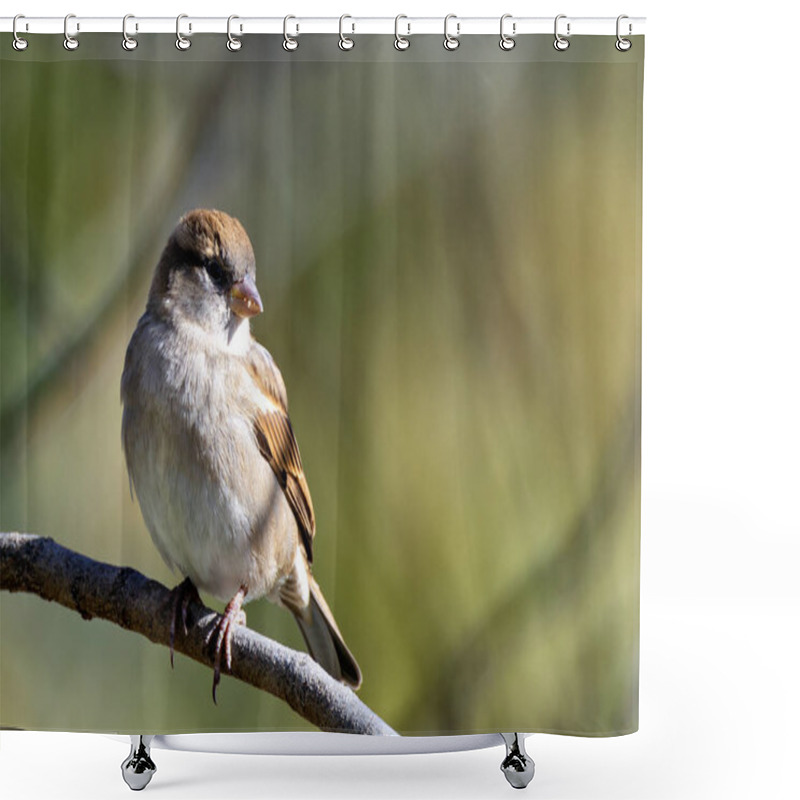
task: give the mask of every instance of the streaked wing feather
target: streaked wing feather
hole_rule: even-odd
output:
[[[267,400],[266,409],[258,414],[255,420],[255,433],[260,451],[269,464],[283,489],[297,522],[308,561],[312,563],[312,543],[315,533],[315,519],[310,493],[303,470],[299,450],[288,413],[285,388],[281,374],[268,352],[254,342],[248,364],[250,373]]]

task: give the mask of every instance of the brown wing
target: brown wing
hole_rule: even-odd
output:
[[[315,532],[315,520],[310,493],[303,470],[298,447],[288,414],[286,392],[282,377],[270,354],[262,347],[254,342],[248,358],[248,369],[267,401],[265,410],[258,414],[255,421],[255,433],[260,451],[277,477],[295,516],[309,563],[312,563],[312,543]]]

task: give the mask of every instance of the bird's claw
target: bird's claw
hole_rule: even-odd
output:
[[[188,608],[192,601],[202,604],[196,587],[188,576],[184,581],[174,588],[171,593],[172,599],[172,610],[169,641],[170,655],[170,663],[174,669],[174,647],[178,618],[180,617],[184,637],[188,634],[187,620]]]
[[[246,618],[242,605],[247,590],[243,586],[228,604],[225,610],[207,636],[205,642],[207,647],[214,639],[214,673],[212,687],[212,700],[217,704],[216,691],[221,679],[222,660],[224,651],[226,671],[230,673],[232,665],[232,636],[235,624],[246,625]]]

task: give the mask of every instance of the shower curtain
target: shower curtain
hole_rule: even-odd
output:
[[[282,36],[247,36],[239,52],[228,52],[223,36],[198,37],[181,53],[172,35],[147,35],[133,52],[121,49],[119,34],[87,34],[71,53],[57,36],[34,37],[26,52],[14,52],[5,33],[0,44],[0,297],[2,436],[0,531],[42,535],[97,562],[134,569],[172,590],[185,575],[167,566],[149,532],[121,444],[120,382],[127,346],[145,308],[156,264],[180,218],[194,209],[216,209],[238,220],[252,244],[262,313],[248,317],[253,335],[280,368],[315,520],[312,570],[363,677],[357,697],[398,733],[419,735],[518,731],[600,735],[628,734],[638,726],[642,36],[621,53],[613,36],[576,36],[565,51],[554,49],[552,36],[520,36],[513,50],[501,51],[496,36],[469,36],[451,53],[437,36],[419,36],[402,52],[388,36],[356,36],[353,49],[341,51],[334,36],[301,36],[296,51],[285,51]],[[148,732],[315,730],[315,726],[277,697],[223,673],[213,702],[210,668],[154,642],[134,631],[25,591],[2,592],[1,726],[37,730]],[[247,628],[297,651],[308,649],[292,613],[262,597],[246,604]],[[220,612],[226,603],[200,588],[202,602]],[[10,589],[11,561],[4,550],[4,589]]]

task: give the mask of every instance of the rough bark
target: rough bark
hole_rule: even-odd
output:
[[[29,592],[78,612],[86,620],[98,617],[145,636],[155,643],[169,646],[170,625],[172,617],[172,594],[168,588],[132,569],[101,563],[61,546],[50,538],[18,533],[0,533],[0,589],[12,592]],[[364,734],[397,735],[389,726],[360,700],[351,689],[333,678],[306,654],[295,651],[242,626],[235,626],[232,642],[232,676],[283,700],[301,716],[323,730]],[[188,634],[184,635],[179,624],[175,639],[175,650],[213,669],[214,653],[205,640],[219,618],[216,612],[194,601],[188,606],[187,619]]]

